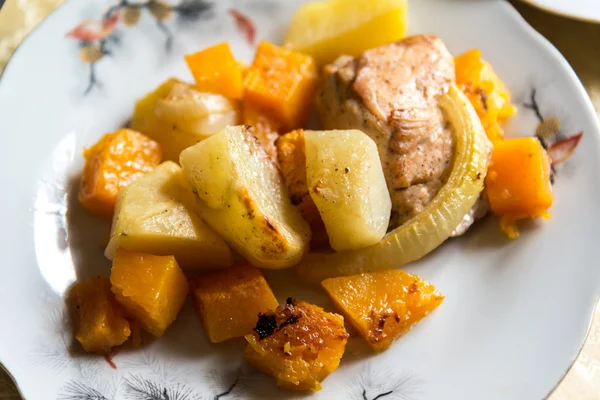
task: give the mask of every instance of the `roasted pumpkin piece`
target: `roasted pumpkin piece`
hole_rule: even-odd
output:
[[[200,92],[192,85],[178,80],[174,78],[170,78],[136,102],[131,124],[132,128],[147,135],[158,142],[161,146],[165,159],[178,162],[180,153],[186,148],[194,145],[230,125],[236,125],[238,118],[236,106],[232,101],[220,95]]]
[[[367,1],[345,0],[312,1],[302,6],[293,17],[288,29],[285,41],[286,46],[311,55],[322,65],[333,61],[342,54],[357,56],[369,49],[400,40],[404,37],[408,22],[408,0],[387,0]]]
[[[318,82],[318,73],[316,64],[313,58],[304,54],[276,46],[263,40],[259,45],[252,65],[245,74],[244,81],[244,101],[254,106],[262,108],[283,123],[285,129],[289,130],[301,127],[308,117]]]
[[[110,281],[102,277],[98,277],[78,283],[69,291],[68,301],[72,312],[75,329],[75,336],[86,352],[91,352],[101,354],[109,354],[113,347],[121,345],[127,340],[131,333],[129,322],[124,317],[120,307],[110,289]]]
[[[518,231],[516,227],[516,221],[528,218],[549,217],[548,210],[551,206],[553,201],[552,187],[550,180],[550,159],[538,139],[531,138],[517,138],[496,142],[492,152],[492,159],[485,182],[488,198],[492,209],[495,214],[501,217],[501,227],[511,239],[518,237]]]
[[[123,188],[138,178],[151,170],[161,162],[162,154],[159,144],[143,134],[127,129],[122,129],[112,133],[104,135],[97,143],[90,148],[84,150],[85,164],[80,183],[79,200],[84,207],[94,213],[111,219],[113,214],[118,193]]]
[[[243,83],[242,79],[243,71],[242,67],[238,61],[234,58],[228,43],[224,42],[207,48],[201,51],[185,56],[185,60],[195,79],[197,88],[202,91],[221,94],[232,99],[241,99],[243,95]]]
[[[181,167],[170,161],[166,161],[121,191],[118,198],[111,233],[111,239],[104,254],[112,261],[118,248],[122,248],[126,250],[157,255],[173,255],[181,267],[187,271],[227,267],[232,264],[231,252],[223,240],[204,222],[195,213],[195,202],[191,187],[184,176]]]
[[[206,333],[211,342],[218,343],[231,338],[242,337],[252,332],[259,314],[275,310],[278,305],[277,301],[268,284],[259,270],[249,265],[237,265],[225,270],[206,273],[199,276],[191,281],[192,291],[192,297],[199,317]]]
[[[482,59],[481,50],[473,49],[455,58],[456,82],[459,87],[468,97],[478,114],[489,139],[494,142],[503,138],[502,123],[516,112],[516,108],[510,101],[510,94],[505,85],[500,79],[489,63]]]
[[[295,130],[279,137],[275,143],[277,150],[277,155],[279,167],[289,192],[292,203],[298,207],[302,216],[309,224],[312,231],[311,248],[320,248],[328,246],[329,240],[325,226],[317,208],[308,191],[306,169],[306,162],[305,143],[303,130]]]
[[[278,139],[281,128],[281,123],[278,121],[267,112],[251,104],[245,103],[244,102],[242,115],[243,125],[250,126],[250,131],[259,141],[269,156],[275,161],[277,161],[277,150],[274,142]]]
[[[264,373],[275,378],[278,385],[284,389],[317,391],[321,389],[321,382],[338,367],[346,346],[348,335],[344,326],[344,319],[340,315],[326,312],[318,306],[288,298],[285,304],[280,306],[273,312],[260,314],[253,333],[245,336],[248,343],[244,356],[252,365]]]
[[[444,298],[432,285],[416,276],[400,270],[390,270],[351,276],[326,279],[321,284],[335,304],[372,348],[376,351],[386,350],[392,343],[410,330],[413,326],[441,304]]]
[[[186,299],[189,289],[188,282],[173,256],[156,256],[148,254],[130,252],[119,248],[113,261],[110,280],[112,285],[112,292],[130,317],[138,321],[143,329],[157,337],[162,336],[167,327],[175,320]]]

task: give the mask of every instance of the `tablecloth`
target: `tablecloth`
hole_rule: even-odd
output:
[[[600,113],[600,24],[595,24],[571,20],[538,10],[520,2],[513,2],[513,4],[529,23],[547,38],[559,49],[572,65],[586,88],[596,108]],[[597,307],[585,344],[577,359],[559,385],[549,398],[551,400],[596,400],[600,399],[600,307]],[[44,18],[64,0],[7,0],[0,10],[0,73],[14,50],[28,33]],[[14,385],[7,374],[0,369],[0,400],[21,399]]]

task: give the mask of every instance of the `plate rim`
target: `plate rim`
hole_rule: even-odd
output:
[[[554,8],[541,3],[537,0],[520,0],[526,4],[553,15],[574,20],[582,22],[596,24],[600,24],[600,18],[587,17],[583,15],[565,11]]]
[[[519,12],[514,5],[507,1],[500,1],[500,5],[516,21],[523,32],[534,40],[536,45],[550,52],[556,61],[565,67],[567,74],[571,79],[574,86],[582,97],[587,109],[585,112],[595,117],[592,124],[593,134],[600,138],[600,112],[596,112],[595,108],[588,93],[576,72],[568,61],[556,47],[530,24]],[[578,349],[565,371],[557,382],[549,389],[548,393],[544,398],[549,399],[559,388],[576,363],[590,334],[595,313],[600,307],[600,282],[597,282],[595,299],[581,343],[577,347]],[[32,29],[15,49],[7,61],[0,75],[0,91],[2,91],[3,82],[7,80],[6,75],[8,71],[12,71],[13,61],[22,47],[27,45],[33,35],[38,33],[64,6],[82,0],[64,0]],[[577,20],[582,22],[600,24],[600,19],[588,18],[554,9],[539,3],[538,0],[521,0],[521,2],[554,15]],[[0,368],[14,385],[20,397],[25,399],[22,388],[15,376],[10,372],[9,367],[0,360]],[[4,4],[0,1],[0,7]]]

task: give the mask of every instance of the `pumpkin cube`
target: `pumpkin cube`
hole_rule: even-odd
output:
[[[321,382],[338,367],[346,346],[348,335],[344,326],[344,320],[342,316],[332,313],[325,312],[322,308],[302,301],[298,301],[288,298],[285,304],[278,307],[276,311],[259,315],[253,334],[245,335],[248,344],[244,356],[251,364],[264,373],[275,378],[279,386],[286,389],[317,391],[321,389]]]
[[[189,289],[188,282],[173,256],[157,256],[141,253],[134,253],[119,248],[113,262],[111,275],[112,291],[129,316],[138,321],[143,329],[157,337],[162,336],[166,329],[176,318],[186,299]]]
[[[244,80],[244,101],[263,108],[283,123],[286,129],[293,129],[301,127],[308,117],[318,81],[318,73],[316,64],[313,58],[304,54],[276,46],[263,40],[259,45],[252,65],[246,73]]]
[[[444,298],[432,285],[416,276],[400,270],[386,271],[326,279],[322,285],[337,307],[349,320],[359,333],[375,351],[381,351],[388,348],[392,343],[410,330],[413,326],[441,304]]]
[[[309,224],[312,231],[311,248],[315,249],[329,246],[329,238],[325,226],[318,209],[308,191],[306,165],[305,143],[303,130],[299,129],[288,133],[282,136],[275,142],[277,153],[279,167],[289,192],[292,204],[297,206],[302,216]]]
[[[112,133],[104,135],[97,143],[90,148],[84,150],[85,164],[80,182],[79,199],[82,205],[91,212],[108,218],[112,217],[119,191],[138,178],[151,170],[160,163],[162,156],[159,144],[141,133],[127,129],[122,129]]]
[[[244,103],[242,117],[243,121],[243,125],[250,126],[250,131],[259,141],[269,156],[275,161],[277,161],[277,150],[275,146],[275,142],[278,138],[281,127],[281,123],[264,110],[253,105],[252,104]]]
[[[116,301],[110,289],[110,283],[108,279],[102,277],[98,277],[78,283],[69,291],[68,301],[72,312],[75,328],[75,337],[81,344],[85,351],[108,355],[113,347],[121,345],[127,340],[131,333],[129,322],[123,316],[120,306]]]
[[[517,138],[496,142],[492,151],[492,157],[485,183],[490,204],[494,213],[502,218],[501,228],[512,238],[519,237],[514,222],[520,219],[542,217],[548,217],[547,210],[551,207],[553,200],[552,188],[550,180],[550,160],[546,152],[537,138]]]
[[[252,332],[259,314],[275,310],[279,305],[268,284],[259,270],[249,265],[238,265],[225,270],[206,273],[192,280],[192,297],[199,317],[206,333],[211,342],[218,343],[231,338],[241,337]]]
[[[195,79],[197,88],[202,91],[221,94],[232,99],[241,99],[243,95],[243,70],[241,65],[237,62],[232,53],[228,43],[224,42],[207,48],[201,51],[185,56],[185,60]]]
[[[516,112],[516,108],[510,101],[510,93],[488,62],[482,59],[481,50],[473,49],[455,58],[456,81],[458,85],[467,96],[477,112],[488,137],[493,142],[503,139],[502,123]]]

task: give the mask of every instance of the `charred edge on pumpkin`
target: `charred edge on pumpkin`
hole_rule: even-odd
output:
[[[257,333],[259,337],[259,341],[269,337],[286,326],[297,323],[302,314],[296,314],[295,309],[295,300],[291,297],[287,297],[285,306],[278,307],[282,314],[287,310],[292,314],[284,320],[281,324],[277,325],[277,313],[259,313],[257,323],[253,331]]]
[[[301,196],[297,194],[293,194],[290,196],[290,200],[292,204],[292,205],[297,206],[301,204],[303,200],[302,196]]]

